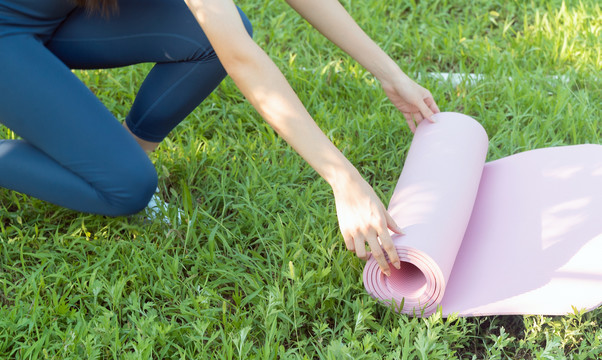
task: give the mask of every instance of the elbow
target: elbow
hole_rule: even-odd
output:
[[[223,66],[231,77],[236,78],[238,74],[248,74],[256,71],[258,66],[261,62],[260,58],[263,54],[263,50],[249,38],[242,41],[237,42],[235,47],[231,47],[227,52],[218,55]]]
[[[253,40],[253,26],[248,18],[242,10],[238,9],[246,33],[241,29],[232,34],[228,42],[236,45],[226,46],[220,46],[219,52],[216,50],[221,63],[230,75],[238,69],[249,65],[253,60],[253,56],[260,48]]]

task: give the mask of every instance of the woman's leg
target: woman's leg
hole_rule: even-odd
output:
[[[198,23],[183,0],[120,0],[118,13],[107,18],[100,15],[89,16],[82,10],[76,10],[57,31],[46,46],[70,67],[83,69],[115,67],[144,62],[155,62],[156,64],[142,84],[126,121],[128,129],[138,138],[153,143],[159,142],[209,95],[225,77],[226,73]],[[251,24],[241,11],[241,19],[251,34]]]
[[[146,206],[156,187],[156,174],[153,166],[146,155],[112,115],[71,71],[32,35],[0,37],[0,121],[21,136],[25,140],[0,140],[0,186],[28,194],[59,205],[80,211],[115,216],[135,213]]]

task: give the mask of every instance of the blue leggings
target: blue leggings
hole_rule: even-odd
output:
[[[199,25],[182,0],[119,0],[119,13],[108,18],[98,15],[89,15],[82,9],[73,10],[49,38],[27,33],[0,37],[0,121],[20,136],[23,140],[0,140],[0,186],[30,195],[77,211],[114,216],[133,214],[145,207],[156,188],[157,176],[154,167],[142,149],[111,113],[69,69],[110,68],[145,62],[156,63],[141,86],[126,121],[132,132],[144,140],[159,142],[216,88],[226,73]],[[250,34],[251,26],[241,11],[241,17]]]

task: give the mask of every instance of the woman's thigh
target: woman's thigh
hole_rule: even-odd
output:
[[[82,8],[73,12],[59,28],[46,46],[70,68],[108,68],[147,62],[156,63],[142,84],[126,120],[129,129],[138,137],[148,141],[159,142],[212,92],[226,76],[226,72],[201,28],[183,0],[121,0],[119,12],[108,17],[97,14],[90,17]],[[239,10],[242,20],[250,34],[252,30],[248,18]]]
[[[25,140],[0,157],[1,178],[2,186],[21,191],[76,210],[111,215],[117,215],[140,210],[153,193],[156,179],[153,165],[139,146],[109,111],[70,70],[32,35],[0,37],[0,121]],[[41,173],[41,168],[54,172],[53,176]],[[60,188],[65,193],[56,193]]]
[[[212,47],[197,21],[183,0],[119,0],[119,11],[109,16],[98,14],[88,14],[82,9],[75,10],[56,31],[47,45],[49,49],[71,68],[111,68],[145,62],[161,63],[166,62],[196,61],[217,58]],[[241,10],[241,19],[251,33],[251,28],[248,20]]]

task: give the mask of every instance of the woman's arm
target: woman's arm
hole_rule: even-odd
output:
[[[289,5],[325,36],[362,65],[380,81],[386,93],[394,104],[404,115],[412,131],[414,131],[417,124],[424,119],[431,119],[432,114],[440,112],[430,92],[412,81],[398,66],[357,24],[337,0],[286,0]]]
[[[197,19],[214,48],[221,62],[230,76],[247,99],[276,132],[296,150],[332,187],[335,197],[340,227],[348,249],[356,252],[359,257],[367,258],[365,243],[369,244],[372,254],[379,263],[385,273],[389,273],[389,268],[383,252],[383,248],[393,265],[399,268],[399,258],[387,229],[399,232],[401,231],[388,214],[373,190],[344,156],[328,139],[312,119],[280,71],[263,50],[253,42],[246,32],[235,6],[231,0],[185,0]]]

